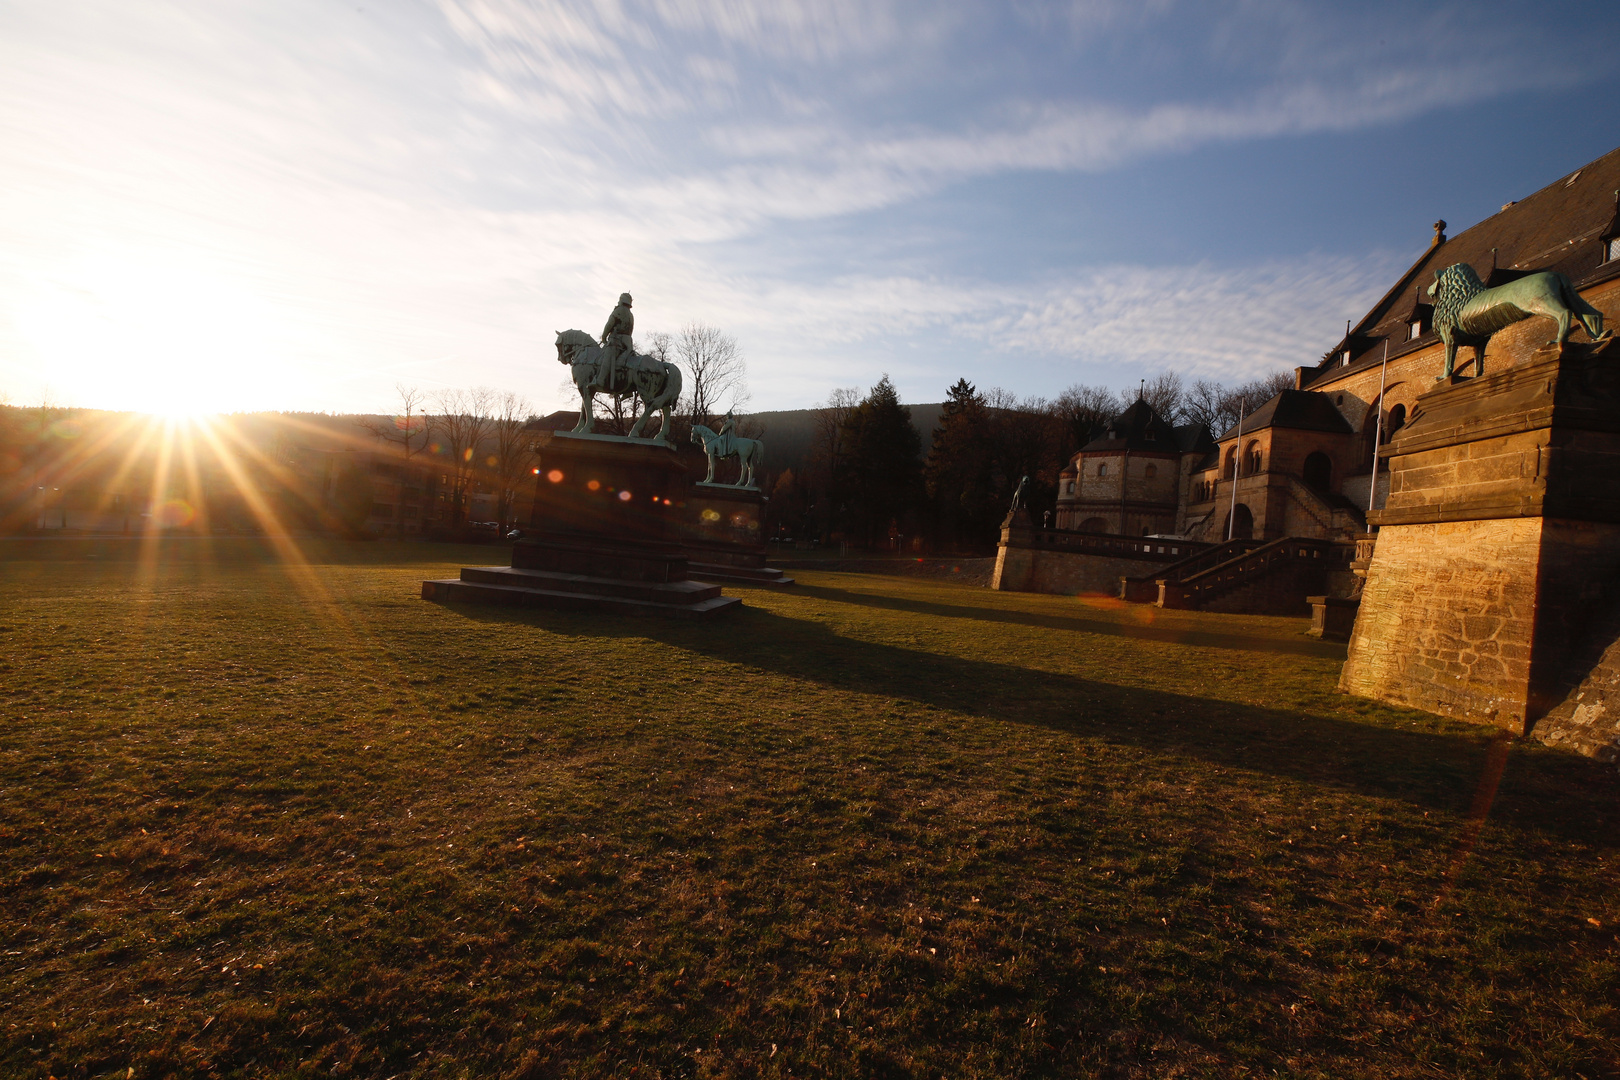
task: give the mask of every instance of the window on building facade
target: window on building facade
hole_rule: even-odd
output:
[[[1152,463],[1148,463],[1145,468],[1145,477],[1149,479],[1155,478],[1157,473],[1156,465]]]
[[[1415,340],[1424,334],[1423,321],[1419,319],[1412,321],[1409,325],[1409,333],[1408,340]]]
[[[1096,476],[1103,477],[1107,475],[1107,463],[1099,463]]]
[[[1066,494],[1074,494],[1076,485],[1074,481],[1068,481],[1066,484]]]
[[[1352,354],[1350,350],[1346,348],[1340,355],[1341,366],[1348,366],[1350,363],[1352,358]]]
[[[1607,240],[1605,247],[1605,262],[1620,260],[1620,235]]]

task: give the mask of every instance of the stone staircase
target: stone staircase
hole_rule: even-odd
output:
[[[1295,477],[1289,476],[1287,489],[1291,500],[1328,536],[1345,536],[1364,533],[1367,527],[1364,511],[1343,494],[1319,491]]]
[[[1307,597],[1338,592],[1336,575],[1348,578],[1356,544],[1296,537],[1261,544],[1219,563],[1175,580],[1161,579],[1157,602],[1160,607],[1254,614],[1309,616],[1312,610]]]
[[[1122,600],[1141,603],[1157,603],[1160,596],[1160,583],[1164,581],[1178,582],[1228,561],[1262,545],[1264,541],[1249,539],[1237,539],[1218,544],[1147,574],[1119,578],[1119,596]]]

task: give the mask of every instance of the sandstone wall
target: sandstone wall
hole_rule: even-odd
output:
[[[1386,526],[1380,531],[1340,684],[1342,691],[1525,732],[1542,519],[1522,518]]]

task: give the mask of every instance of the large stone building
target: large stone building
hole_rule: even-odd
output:
[[[1451,238],[1440,221],[1429,246],[1320,362],[1296,369],[1296,387],[1264,403],[1210,444],[1196,431],[1167,425],[1140,401],[1115,421],[1110,432],[1079,450],[1060,479],[1056,524],[1063,530],[1140,536],[1169,533],[1211,543],[1233,536],[1268,540],[1289,536],[1348,541],[1366,530],[1366,512],[1384,506],[1388,476],[1374,476],[1375,440],[1386,443],[1405,425],[1420,395],[1434,388],[1443,367],[1444,346],[1433,327],[1433,306],[1426,291],[1440,269],[1465,263],[1490,287],[1545,270],[1561,271],[1611,323],[1620,315],[1620,226],[1616,193],[1620,188],[1620,150],[1615,150]],[[1552,335],[1548,318],[1529,318],[1493,335],[1485,352],[1486,372],[1520,362]],[[1472,349],[1463,348],[1457,361],[1460,374],[1473,374]]]

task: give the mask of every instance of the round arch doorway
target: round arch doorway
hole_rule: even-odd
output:
[[[1245,504],[1239,503],[1227,517],[1227,528],[1222,539],[1247,540],[1253,538],[1254,521],[1252,512]]]

